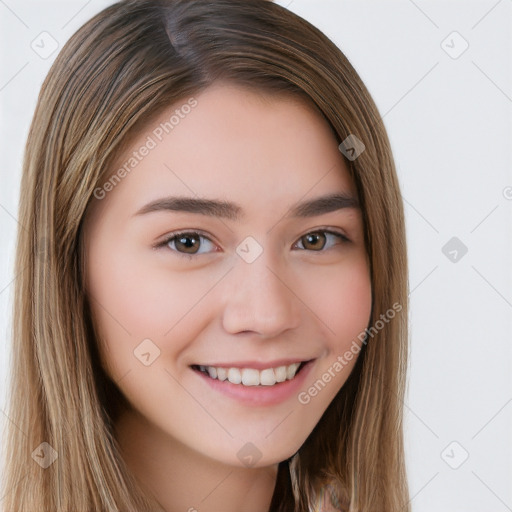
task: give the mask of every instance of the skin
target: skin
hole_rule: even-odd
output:
[[[333,192],[357,195],[334,136],[326,122],[312,106],[296,98],[266,95],[221,82],[196,95],[197,106],[119,183],[100,200],[95,198],[85,222],[87,291],[98,332],[100,353],[105,370],[131,404],[116,423],[116,435],[126,462],[143,485],[150,489],[168,512],[267,511],[274,489],[278,463],[297,452],[349,375],[356,361],[356,356],[306,405],[298,402],[297,392],[275,405],[246,404],[213,390],[189,365],[247,360],[266,362],[284,358],[315,359],[299,392],[309,389],[324,374],[368,325],[371,306],[371,287],[360,209],[346,208],[310,218],[287,218],[287,212],[295,203]],[[246,215],[239,221],[186,212],[159,211],[135,215],[148,202],[169,195],[219,199],[238,203]],[[173,242],[154,249],[174,232],[197,230],[205,237],[194,243],[198,253],[190,258],[181,254],[187,249]],[[119,166],[181,105],[188,99],[162,113],[119,159]],[[248,235],[257,240],[264,252],[249,264],[235,250]],[[161,353],[148,367],[133,354],[143,339],[150,339]],[[250,468],[239,459],[237,452],[249,441],[262,455]],[[304,236],[321,228],[342,232],[350,241],[322,232],[315,246]]]

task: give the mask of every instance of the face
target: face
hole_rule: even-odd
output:
[[[170,107],[142,132],[111,170],[110,180],[99,187],[85,226],[87,291],[99,337],[98,342],[104,369],[132,406],[126,413],[168,441],[230,465],[265,466],[286,459],[299,449],[348,377],[357,359],[344,357],[370,320],[371,284],[357,195],[332,132],[317,111],[300,100],[259,94],[236,86],[218,83],[198,95]],[[313,202],[323,196],[332,196],[330,200]]]

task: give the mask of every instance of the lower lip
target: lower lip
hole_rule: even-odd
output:
[[[268,406],[278,404],[285,401],[294,395],[297,395],[312,367],[315,360],[311,360],[302,367],[298,374],[292,379],[270,386],[245,386],[241,384],[234,384],[226,380],[222,381],[211,378],[202,372],[195,370],[191,370],[205,381],[212,389],[221,393],[229,397],[253,406]]]

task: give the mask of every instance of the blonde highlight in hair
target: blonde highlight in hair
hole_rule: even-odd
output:
[[[116,158],[135,135],[166,107],[197,94],[217,81],[230,82],[269,94],[285,94],[313,104],[329,124],[339,143],[352,133],[365,143],[365,151],[347,165],[356,186],[362,208],[372,287],[371,327],[395,303],[402,310],[375,335],[366,339],[353,371],[302,447],[289,460],[281,462],[270,512],[308,512],[329,495],[333,509],[354,512],[405,512],[409,511],[402,431],[402,410],[407,360],[407,266],[403,206],[388,136],[372,98],[348,59],[323,33],[298,16],[268,0],[126,0],[106,8],[78,30],[61,50],[42,87],[26,145],[20,196],[13,325],[12,370],[3,505],[8,512],[89,512],[93,511],[155,512],[164,510],[126,468],[112,427],[125,398],[101,368],[94,327],[84,289],[82,228],[96,188],[104,184]],[[33,461],[32,454],[45,441],[57,451],[57,461],[45,469]]]

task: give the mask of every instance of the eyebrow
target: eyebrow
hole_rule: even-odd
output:
[[[146,214],[151,212],[164,211],[186,212],[191,213],[214,217],[226,218],[230,220],[237,221],[244,217],[243,208],[235,203],[220,200],[188,197],[181,197],[166,197],[155,200],[147,204],[135,213],[134,216]],[[356,209],[360,207],[357,199],[351,195],[343,193],[337,193],[318,197],[307,201],[296,204],[292,207],[286,217],[299,218],[309,218],[336,211],[349,208]]]

